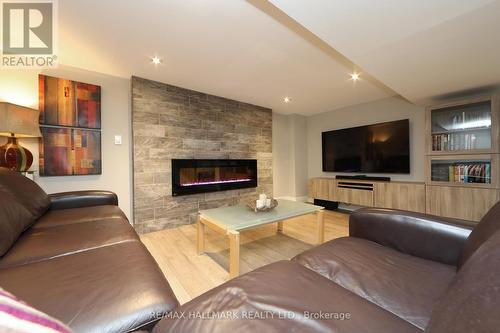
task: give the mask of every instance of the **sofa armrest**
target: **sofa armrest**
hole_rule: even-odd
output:
[[[118,205],[118,199],[116,194],[112,192],[108,191],[88,190],[90,191],[83,191],[65,192],[59,193],[49,194],[49,196],[51,203],[50,209],[66,209],[86,207],[105,205]]]
[[[365,208],[352,213],[349,220],[349,236],[366,239],[394,249],[407,254],[434,261],[456,266],[466,241],[475,224],[468,221],[441,217],[419,213],[388,209],[370,208]]]

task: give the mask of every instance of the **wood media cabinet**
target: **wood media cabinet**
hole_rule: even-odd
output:
[[[315,199],[352,204],[362,206],[388,208],[406,210],[418,212],[425,212],[426,201],[425,198],[425,183],[421,182],[379,181],[361,180],[348,180],[322,177],[320,178],[314,178],[309,180],[309,197]]]

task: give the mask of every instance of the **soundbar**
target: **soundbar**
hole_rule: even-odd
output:
[[[372,176],[360,175],[338,175],[334,178],[341,180],[358,180],[377,181],[383,181],[388,182],[392,179],[389,177]]]

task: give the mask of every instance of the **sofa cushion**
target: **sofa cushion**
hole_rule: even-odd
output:
[[[31,333],[35,332],[58,333],[71,333],[70,329],[59,321],[33,308],[6,291],[0,288],[0,332],[17,333]]]
[[[34,222],[34,218],[25,207],[20,204],[8,193],[0,191],[0,257],[3,256],[18,238],[23,231]]]
[[[499,332],[500,326],[500,318],[499,314],[500,304],[500,231],[498,231],[483,244],[466,262],[460,270],[444,296],[435,307],[429,324],[426,330],[427,333],[436,333],[447,332],[460,333],[483,332]]]
[[[36,219],[43,215],[50,205],[50,200],[47,194],[33,181],[19,173],[4,168],[0,168],[0,190],[10,194],[31,213],[34,219]]]
[[[24,233],[6,255],[0,261],[0,268],[10,267],[49,259],[74,253],[127,241],[138,241],[139,239],[136,233],[128,221],[121,219],[104,219],[94,221],[72,224],[56,226],[51,228],[43,228],[35,229],[31,228]]]
[[[127,219],[122,210],[118,206],[112,205],[103,205],[101,206],[87,207],[70,209],[50,210],[39,219],[33,226],[34,229],[51,227],[63,225],[68,225],[91,221],[114,218],[125,220]]]
[[[290,261],[281,261],[260,268],[224,283],[178,308],[155,326],[153,333],[232,332],[286,332],[385,333],[421,332],[418,328],[364,299],[350,292],[316,273]]]
[[[500,202],[497,202],[488,212],[481,220],[473,230],[469,236],[463,250],[459,263],[459,268],[463,265],[483,243],[487,241],[496,231],[500,230]]]
[[[378,305],[422,329],[426,327],[430,317],[433,306],[451,282],[456,272],[455,267],[407,255],[367,240],[351,237],[346,237],[333,240],[303,253],[294,258],[295,261],[337,283],[341,286]]]
[[[0,270],[0,285],[36,308],[60,320],[77,332],[125,332],[134,330],[157,321],[159,316],[177,307],[177,301],[157,264],[140,242],[126,242],[35,263]]]

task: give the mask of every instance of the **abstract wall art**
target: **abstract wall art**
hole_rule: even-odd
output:
[[[39,74],[39,98],[40,124],[42,135],[39,152],[39,175],[46,176],[91,175],[101,174],[102,170],[101,151],[101,90],[100,86],[47,76]]]

